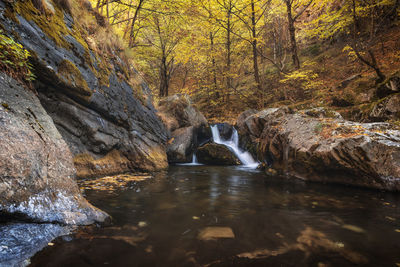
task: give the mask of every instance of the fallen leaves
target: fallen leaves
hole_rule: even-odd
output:
[[[91,190],[108,191],[112,191],[123,188],[127,187],[129,183],[136,182],[144,181],[144,180],[152,178],[152,176],[145,174],[136,175],[134,174],[122,174],[120,175],[103,177],[101,178],[89,180],[82,180],[78,181],[79,185],[82,190]]]

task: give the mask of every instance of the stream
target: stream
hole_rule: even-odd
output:
[[[113,188],[99,186],[85,187],[85,181],[80,181],[86,197],[91,203],[113,216],[113,224],[109,226],[92,226],[80,228],[72,234],[58,238],[31,259],[31,266],[260,266],[396,266],[400,261],[400,195],[350,187],[309,183],[265,176],[261,171],[240,167],[194,166],[171,166],[167,171],[142,181],[133,181]]]

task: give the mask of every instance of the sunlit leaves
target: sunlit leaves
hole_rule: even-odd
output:
[[[15,78],[19,79],[22,81],[29,82],[35,79],[35,76],[32,72],[33,67],[29,61],[30,54],[28,50],[24,49],[24,47],[13,39],[3,34],[3,33],[0,29],[0,70],[4,71]]]

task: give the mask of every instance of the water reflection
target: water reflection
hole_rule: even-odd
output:
[[[375,266],[393,266],[400,261],[400,232],[399,195],[340,186],[314,184],[270,178],[255,170],[250,171],[240,168],[200,166],[175,166],[168,171],[111,195],[104,191],[89,189],[85,191],[89,201],[113,215],[115,226],[105,228],[89,227],[81,230],[73,236],[73,240],[67,243],[60,240],[52,247],[48,247],[33,258],[31,266],[94,266],[106,264],[114,266],[196,266],[200,265],[223,266],[241,265],[280,266],[346,266],[356,264]]]

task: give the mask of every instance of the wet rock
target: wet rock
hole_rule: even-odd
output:
[[[14,80],[3,74],[0,74],[0,103],[6,103],[6,105],[0,105],[0,213],[16,216],[21,219],[26,219],[41,222],[58,222],[66,224],[87,224],[104,221],[108,215],[89,204],[82,196],[75,180],[75,170],[73,164],[72,155],[67,145],[35,95],[30,91],[22,87]]]
[[[270,166],[281,175],[286,175],[306,180],[347,184],[389,190],[400,190],[400,132],[392,128],[389,124],[381,123],[358,123],[346,121],[341,119],[323,118],[314,118],[302,113],[292,114],[288,113],[284,114],[284,110],[268,109],[257,114],[249,116],[240,132],[247,134],[256,145],[258,154],[266,165]]]
[[[41,250],[48,245],[48,243],[59,236],[69,234],[72,229],[71,228],[54,224],[14,224],[10,225],[0,225],[0,266],[26,266],[30,263],[29,258],[33,256],[37,252]]]
[[[212,240],[220,239],[225,238],[235,238],[235,236],[231,228],[229,227],[207,227],[203,229],[202,229],[198,235],[198,239],[205,241]]]
[[[159,115],[169,132],[171,138],[168,144],[167,149],[168,161],[172,163],[177,163],[190,162],[193,154],[195,150],[198,146],[208,142],[211,138],[211,133],[207,121],[201,112],[198,111],[196,107],[193,106],[188,96],[186,95],[174,95],[161,100],[158,105]]]
[[[216,124],[218,128],[220,135],[220,136],[222,139],[223,140],[230,140],[232,136],[233,130],[232,126],[230,124],[226,123],[219,123],[217,124]]]
[[[226,146],[214,143],[209,143],[199,148],[198,147],[197,153],[196,153],[198,161],[203,164],[210,165],[240,165],[240,162],[232,151],[227,148]]]

